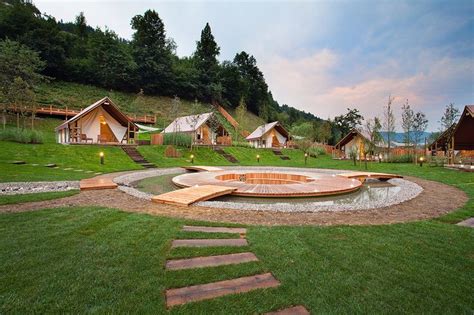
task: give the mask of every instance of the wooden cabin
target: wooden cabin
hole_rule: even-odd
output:
[[[219,122],[214,113],[210,112],[211,113],[206,113],[194,115],[179,117],[177,118],[163,130],[162,134],[182,133],[191,135],[193,144],[204,145],[232,145],[232,140],[230,134],[223,125]]]
[[[454,164],[455,157],[457,152],[461,152],[461,155],[468,156],[473,156],[472,152],[474,151],[474,105],[466,105],[457,123],[453,125],[440,135],[434,142],[429,145],[429,149],[435,154],[438,154],[441,150],[448,158],[448,164]]]
[[[135,143],[135,137],[138,127],[131,121],[129,117],[122,113],[119,109],[108,97],[104,98],[89,106],[76,115],[55,128],[56,134],[57,142],[63,144],[128,144]]]
[[[258,148],[273,148],[286,147],[289,140],[290,139],[288,131],[277,121],[257,127],[248,137],[247,135],[246,139],[253,147]]]

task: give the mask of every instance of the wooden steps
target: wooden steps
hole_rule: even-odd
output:
[[[248,246],[247,240],[240,238],[238,239],[187,239],[173,240],[171,248],[184,247],[218,247],[222,246],[233,247],[237,247]]]
[[[306,308],[300,305],[299,306],[295,306],[281,310],[280,311],[265,313],[268,315],[309,315],[310,313]]]
[[[228,161],[232,163],[239,163],[239,162],[233,155],[226,152],[221,148],[219,147],[214,147],[213,149],[214,151],[222,156]]]
[[[168,260],[166,264],[166,269],[173,270],[177,270],[197,268],[210,267],[235,264],[245,263],[247,262],[258,261],[258,259],[253,253],[247,252],[239,253],[223,255],[200,257],[185,259]]]
[[[230,294],[242,293],[251,291],[256,289],[271,288],[279,286],[280,282],[274,278],[271,273],[262,274],[215,282],[211,283],[174,289],[170,289],[166,291],[166,302],[168,307],[184,304],[186,303],[210,299]]]
[[[181,205],[188,206],[193,203],[207,200],[231,193],[237,189],[236,187],[231,187],[211,185],[204,185],[200,186],[195,186],[165,193],[157,196],[152,197],[152,201],[158,203]]]
[[[246,234],[246,228],[236,228],[220,227],[216,227],[196,226],[185,226],[187,225],[183,226],[182,231],[196,232],[213,233],[229,233],[242,234]]]
[[[151,163],[144,158],[136,148],[135,146],[122,146],[123,151],[136,163],[139,164],[145,168],[156,168],[156,164]]]

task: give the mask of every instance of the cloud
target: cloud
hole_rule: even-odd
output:
[[[274,57],[261,66],[276,99],[283,103],[289,104],[303,110],[309,111],[322,118],[333,117],[345,112],[347,107],[358,108],[365,117],[369,118],[382,115],[383,108],[390,94],[395,97],[394,105],[397,118],[400,117],[400,107],[407,99],[415,110],[424,112],[430,121],[429,130],[436,130],[437,122],[442,113],[443,106],[451,102],[455,102],[460,107],[470,101],[474,97],[473,86],[474,61],[470,58],[450,58],[446,57],[434,60],[428,59],[418,66],[419,70],[412,74],[401,74],[393,75],[392,69],[400,69],[403,65],[391,59],[373,70],[366,73],[361,80],[357,72],[346,75],[347,84],[341,84],[338,73],[343,57],[328,49],[324,49],[308,57],[297,59]]]

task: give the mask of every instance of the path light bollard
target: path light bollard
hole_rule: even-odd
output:
[[[419,166],[422,167],[423,166],[424,158],[422,155],[419,159]]]
[[[305,165],[306,167],[307,163],[308,153],[306,153],[304,155]]]
[[[260,161],[260,155],[257,154],[256,157],[258,164]]]
[[[194,161],[194,155],[192,154],[190,156],[191,162],[193,165]]]
[[[104,162],[104,152],[100,152],[99,154],[100,158],[100,164],[102,164],[103,166]]]

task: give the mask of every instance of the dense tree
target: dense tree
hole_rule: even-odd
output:
[[[137,64],[137,70],[140,75],[139,86],[144,89],[145,93],[151,93],[165,95],[172,95],[174,91],[174,75],[172,69],[172,53],[173,45],[171,41],[167,40],[165,31],[164,24],[156,11],[152,10],[148,10],[142,15],[133,16],[131,24],[134,31],[132,44],[134,57]]]
[[[219,64],[217,58],[220,52],[220,49],[215,40],[210,27],[209,23],[207,23],[202,31],[200,39],[201,40],[197,41],[196,50],[193,57],[198,71],[199,77],[200,91],[201,89],[203,99],[207,101],[212,101],[220,96],[222,87],[218,87],[218,80]]]
[[[440,121],[441,125],[441,130],[442,132],[450,128],[456,121],[460,114],[460,112],[458,108],[454,107],[454,105],[455,104],[451,103],[445,107],[445,110],[442,117]]]
[[[342,134],[344,136],[352,130],[352,129],[360,127],[362,123],[363,118],[358,109],[353,109],[347,108],[347,113],[339,116],[335,117],[334,122],[337,127],[338,127]]]

